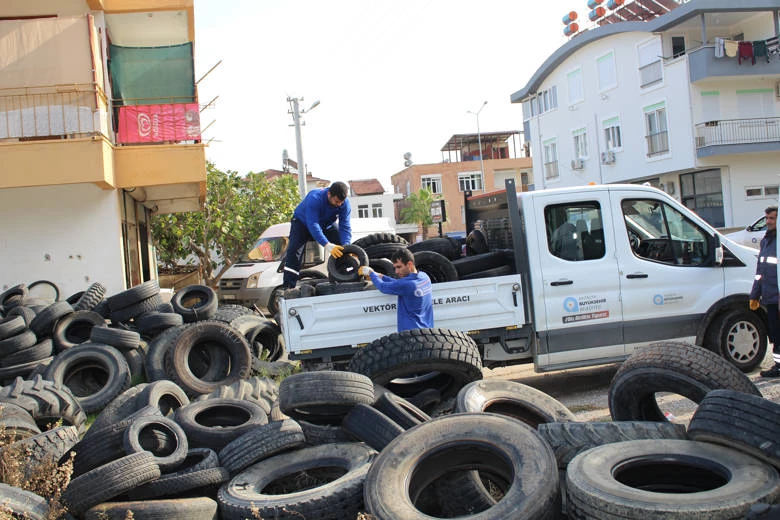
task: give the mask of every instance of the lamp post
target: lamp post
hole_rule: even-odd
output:
[[[477,112],[467,111],[467,112],[476,116],[477,127],[478,135],[478,141],[480,162],[480,166],[482,178],[482,182],[484,183],[484,170],[483,153],[481,143],[481,136],[479,122],[479,115],[480,113],[487,103],[485,100]]]
[[[303,161],[303,156],[301,134],[301,125],[306,123],[301,123],[301,115],[307,113],[319,105],[320,101],[316,101],[306,110],[299,109],[299,103],[304,98],[292,98],[288,97],[287,100],[291,105],[291,111],[288,113],[292,113],[295,130],[297,152],[298,170],[299,191],[302,201],[305,197],[307,192],[306,185],[306,176],[305,167]]]

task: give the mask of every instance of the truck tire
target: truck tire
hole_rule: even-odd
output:
[[[91,413],[102,409],[118,395],[130,387],[131,378],[128,364],[121,352],[114,348],[106,345],[92,344],[86,344],[76,348],[67,350],[56,356],[44,374],[45,378],[68,387],[75,396],[86,414]]]
[[[247,400],[214,398],[201,401],[196,401],[177,409],[174,415],[174,419],[183,428],[192,447],[209,448],[218,451],[237,438],[248,431],[268,423],[268,416],[257,403]]]
[[[443,255],[433,251],[420,251],[414,254],[415,264],[418,270],[426,273],[430,278],[432,283],[440,283],[444,282],[457,281],[459,278],[457,271],[451,260]]]
[[[383,243],[381,244],[376,244],[365,247],[365,251],[369,259],[382,258],[389,258],[397,251],[407,248],[406,244],[398,243]]]
[[[657,392],[669,392],[681,395],[696,403],[700,402],[710,390],[726,388],[760,396],[760,392],[750,379],[728,361],[707,349],[689,344],[672,342],[660,342],[636,351],[623,363],[613,378],[609,390],[609,406],[612,419],[616,421],[667,421],[655,398]]]
[[[182,315],[174,312],[170,312],[150,311],[136,318],[135,323],[141,335],[145,338],[153,338],[168,328],[184,324],[184,319]]]
[[[159,296],[160,290],[159,284],[157,280],[149,280],[124,291],[118,293],[107,298],[108,307],[112,312],[132,306],[152,297]]]
[[[342,427],[354,437],[358,440],[364,442],[379,452],[386,447],[391,441],[403,433],[406,430],[377,409],[365,404],[358,404],[349,411],[342,422]]]
[[[8,485],[4,483],[0,483],[0,503],[3,507],[2,512],[9,514],[9,518],[22,518],[32,520],[45,520],[50,518],[50,511],[48,501],[44,498],[32,492]]]
[[[216,315],[218,304],[218,300],[216,292],[208,286],[195,284],[187,286],[181,289],[174,294],[171,301],[174,311],[182,316],[185,323],[192,323],[207,320],[212,318]]]
[[[375,340],[355,354],[350,361],[348,370],[368,376],[375,383],[402,397],[412,397],[425,388],[436,388],[441,392],[442,400],[455,396],[462,387],[471,382],[482,378],[482,365],[479,351],[473,339],[459,331],[433,328],[408,330],[384,336]]]
[[[482,230],[474,229],[466,236],[466,251],[468,256],[484,254],[489,251],[488,243],[486,235]]]
[[[246,432],[229,443],[219,452],[218,457],[220,464],[228,470],[232,477],[242,470],[256,463],[282,452],[298,448],[304,445],[305,437],[300,425],[292,419],[286,419],[282,421],[274,421],[258,427]]]
[[[371,258],[369,261],[369,267],[378,273],[393,278],[397,278],[397,277],[393,263],[387,258]]]
[[[181,324],[167,329],[151,340],[148,345],[144,367],[147,381],[151,382],[155,381],[169,379],[165,371],[164,361],[166,354],[173,344],[173,341],[183,332],[195,324]]]
[[[767,347],[767,329],[765,324],[758,314],[747,309],[736,309],[721,314],[713,325],[715,333],[716,344],[711,346],[718,353],[743,372],[750,372],[760,365],[765,356]]]
[[[501,251],[494,251],[476,255],[472,255],[459,258],[452,261],[460,277],[463,278],[476,273],[502,266],[507,265],[507,255]]]
[[[457,394],[455,412],[484,412],[500,414],[520,420],[535,429],[541,424],[559,422],[571,422],[576,421],[574,414],[563,404],[548,394],[529,386],[517,382],[495,379],[474,381],[464,386]]]
[[[59,301],[51,304],[40,311],[30,323],[29,328],[40,339],[51,337],[54,326],[58,320],[73,312],[71,305],[64,301]]]
[[[93,282],[88,288],[73,304],[74,311],[85,310],[92,310],[102,301],[103,301],[106,289],[100,282]]]
[[[41,433],[40,429],[37,425],[31,414],[25,409],[18,405],[10,402],[4,402],[0,400],[0,444],[5,444],[23,440]]]
[[[4,340],[22,333],[27,327],[27,321],[21,316],[12,316],[11,314],[0,320],[0,341]]]
[[[258,324],[246,332],[245,336],[252,350],[253,355],[257,358],[266,361],[276,361],[282,358],[284,354],[284,348],[280,340],[281,329],[275,321],[271,320],[267,320]]]
[[[373,233],[356,240],[352,243],[364,249],[369,246],[377,244],[392,243],[397,243],[405,246],[409,243],[404,238],[397,234],[384,232],[380,232],[376,233]]]
[[[15,404],[26,410],[33,418],[38,426],[45,428],[61,419],[65,425],[71,425],[77,428],[80,435],[84,432],[87,419],[86,415],[78,400],[67,387],[36,375],[33,379],[27,381],[18,376],[10,385],[0,388],[0,405],[7,403]]]
[[[109,345],[123,351],[137,349],[141,343],[141,337],[139,333],[134,331],[120,328],[110,327],[104,325],[93,327],[90,331],[90,341],[94,343]]]
[[[221,487],[218,493],[221,517],[225,520],[242,520],[256,517],[289,520],[299,519],[340,520],[356,518],[362,509],[364,481],[376,454],[374,450],[361,443],[336,443],[328,445],[309,447],[276,455],[250,467],[236,475],[229,483]],[[339,471],[340,476],[318,486],[276,493],[266,491],[270,484],[281,481],[299,489],[292,477],[299,474],[317,475],[322,471],[329,472],[335,469]]]
[[[398,396],[388,391],[384,391],[381,396],[377,399],[373,406],[405,430],[409,429],[431,419],[429,415],[406,399]]]
[[[653,439],[629,441],[602,445],[581,453],[572,460],[567,469],[567,507],[570,517],[581,519],[615,520],[629,518],[651,518],[678,519],[705,518],[709,520],[719,520],[743,518],[753,504],[765,500],[773,501],[780,491],[780,479],[776,470],[758,459],[731,449],[711,444],[685,440],[663,440]]]
[[[288,376],[279,385],[279,403],[281,411],[291,418],[304,420],[318,424],[339,425],[351,408],[359,404],[370,404],[374,402],[374,388],[370,378],[358,373],[339,371],[317,371],[313,372],[302,372]]]
[[[685,426],[681,424],[665,423],[646,421],[615,421],[611,422],[551,422],[539,424],[536,431],[548,442],[554,451],[559,469],[565,470],[571,460],[580,453],[591,448],[605,444],[632,440],[649,439],[672,439],[683,440],[687,439]]]
[[[79,441],[78,430],[72,426],[61,426],[10,444],[6,444],[0,449],[0,453],[6,453],[16,459],[25,461],[23,471],[24,477],[29,481],[41,467],[51,467],[52,464],[56,465],[62,456],[66,453]]]
[[[123,443],[124,450],[127,455],[135,453],[147,452],[153,454],[155,463],[159,466],[161,473],[177,468],[185,460],[188,450],[187,437],[181,426],[169,418],[147,415],[136,419],[124,432]],[[160,444],[159,439],[160,435],[166,438],[166,442]]]
[[[91,340],[91,330],[97,326],[104,326],[106,322],[104,318],[95,312],[88,310],[80,310],[71,313],[57,321],[54,327],[52,337],[58,352],[60,352]]]
[[[494,480],[504,493],[503,498],[485,511],[461,511],[453,516],[488,520],[514,518],[531,519],[557,519],[559,496],[558,475],[553,454],[550,448],[532,428],[513,419],[495,414],[465,413],[434,419],[408,431],[391,442],[375,459],[366,478],[364,497],[367,511],[379,520],[420,520],[432,517],[418,508],[419,501],[429,484],[448,474],[459,474],[465,471],[476,470],[495,476]]]
[[[87,431],[82,440],[89,438],[96,432],[101,430],[126,418],[135,412],[140,408],[136,403],[136,397],[150,384],[146,383],[141,383],[127,389],[116,397],[107,405],[103,409],[96,417]]]
[[[777,441],[780,437],[780,405],[767,399],[731,390],[713,390],[707,394],[696,409],[690,421],[688,433],[691,439],[719,444],[750,454],[780,469],[780,446]]]
[[[453,260],[461,257],[461,248],[460,243],[458,240],[448,237],[433,237],[409,245],[407,249],[413,253],[424,251],[432,251],[440,254],[451,260]]]
[[[126,520],[129,512],[135,520],[153,520],[157,519],[176,520],[212,520],[218,517],[217,513],[218,505],[213,499],[204,496],[200,497],[136,501],[105,502],[89,509],[84,516],[85,520]]]
[[[54,347],[51,339],[47,338],[30,347],[19,350],[13,353],[0,358],[0,367],[6,368],[34,362],[42,360],[52,356]]]
[[[343,254],[339,259],[329,255],[327,266],[330,280],[337,282],[355,282],[360,280],[360,276],[358,272],[360,266],[368,266],[369,262],[369,258],[366,252],[360,247],[350,244],[343,247]]]
[[[506,265],[501,266],[490,269],[488,269],[459,277],[463,280],[468,280],[486,278],[491,278],[501,276],[509,275],[515,272],[514,267]]]

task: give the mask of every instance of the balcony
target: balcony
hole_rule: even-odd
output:
[[[197,104],[183,105],[148,105],[141,107],[121,107],[135,110],[136,119],[125,118],[120,122],[134,121],[139,131],[132,135],[128,145],[117,144],[108,100],[102,89],[94,84],[74,84],[0,89],[0,161],[4,166],[4,174],[0,179],[0,189],[5,188],[83,183],[93,183],[104,189],[143,188],[144,203],[163,212],[197,209],[205,194],[205,146],[199,142],[199,123],[197,119]],[[158,140],[152,131],[148,139],[138,139],[146,128],[141,122],[151,122],[149,129],[184,127],[185,134],[161,132]]]
[[[775,54],[768,60],[764,58],[757,58],[755,65],[749,60],[742,60],[742,64],[739,64],[737,58],[725,57],[715,59],[715,49],[712,44],[687,51],[691,84],[705,79],[729,77],[764,76],[780,75],[780,61]]]
[[[762,152],[773,152],[780,151],[780,118],[776,117],[764,118],[717,120],[700,123],[695,126],[695,143],[698,158],[709,156],[737,153]]]
[[[660,83],[663,79],[663,70],[662,61],[660,59],[639,68],[640,82],[640,87],[645,88]]]

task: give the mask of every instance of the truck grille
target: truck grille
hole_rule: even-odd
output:
[[[240,290],[242,286],[243,279],[224,279],[224,278],[220,280],[219,287],[220,290]]]

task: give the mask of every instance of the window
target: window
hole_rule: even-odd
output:
[[[647,154],[649,157],[669,152],[669,145],[666,114],[665,107],[665,103],[657,103],[659,104],[644,108],[646,128]]]
[[[372,215],[373,217],[378,218],[382,217],[383,215],[383,211],[382,204],[380,203],[374,203],[371,205]]]
[[[640,78],[640,87],[645,88],[656,84],[663,81],[663,74],[661,40],[656,38],[638,47],[638,59]]]
[[[421,187],[429,190],[433,194],[441,194],[442,192],[441,175],[433,175],[429,176],[421,176]]]
[[[471,190],[472,191],[482,190],[483,185],[481,172],[478,171],[474,172],[462,172],[458,174],[459,191],[462,192]]]
[[[672,42],[672,57],[676,58],[685,54],[686,49],[684,36],[672,36],[671,40]]]
[[[358,205],[358,218],[368,218],[369,214],[368,205],[362,204],[364,205]]]
[[[777,199],[780,192],[778,185],[767,185],[765,186],[749,186],[745,188],[746,200],[768,198]]]
[[[705,264],[709,253],[709,236],[704,230],[673,207],[662,201],[651,199],[623,200],[621,204],[628,237],[634,255],[651,261],[673,265],[695,266]]]
[[[553,85],[551,88],[537,93],[537,96],[530,100],[530,116],[535,116],[557,108],[558,104],[557,97],[557,86]]]
[[[568,92],[568,101],[570,105],[580,102],[584,100],[584,88],[581,68],[567,74]]]
[[[411,191],[411,185],[410,180],[407,180],[406,183],[406,191],[405,195],[408,196],[410,195]]]
[[[737,110],[740,118],[749,119],[751,118],[765,120],[767,116],[774,113],[775,96],[773,89],[748,89],[746,90],[737,90]]]
[[[620,122],[619,117],[615,117],[610,119],[602,121],[602,125],[604,132],[606,150],[610,151],[614,151],[622,148],[622,142]]]
[[[617,86],[617,80],[615,60],[613,51],[597,59],[597,65],[599,85],[600,92]]]
[[[573,134],[575,158],[584,159],[588,157],[588,153],[587,132],[585,128],[574,130]]]
[[[605,246],[601,212],[599,203],[595,201],[588,201],[571,204],[554,205],[546,207],[544,213],[549,252],[556,257],[570,261],[596,260],[605,256]]]
[[[558,166],[557,143],[556,139],[552,139],[543,143],[544,149],[544,161],[545,179],[556,179],[559,177]]]

